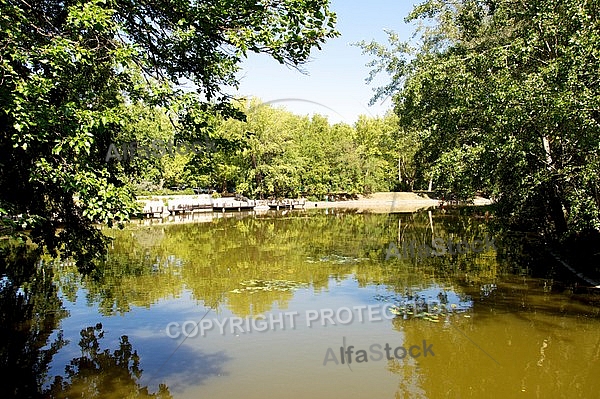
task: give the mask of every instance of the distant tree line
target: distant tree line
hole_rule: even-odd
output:
[[[325,116],[298,116],[284,109],[262,104],[256,99],[237,101],[237,106],[246,116],[246,121],[213,118],[204,143],[177,142],[176,129],[169,124],[166,110],[158,108],[151,109],[134,106],[127,107],[132,117],[122,136],[124,156],[115,152],[120,146],[109,147],[104,157],[117,165],[113,165],[136,188],[138,193],[159,192],[166,187],[190,187],[209,188],[224,193],[231,191],[255,198],[311,196],[320,197],[330,194],[366,194],[377,191],[408,190],[413,187],[415,171],[412,158],[416,144],[399,135],[398,119],[392,112],[382,118],[361,116],[353,126],[344,123],[330,124]],[[165,148],[156,148],[151,157],[147,151],[137,157],[130,153],[132,140],[140,147],[153,148],[158,140],[165,140]],[[193,151],[166,151],[170,148],[187,148],[186,144],[195,146]],[[405,156],[399,160],[398,153]]]

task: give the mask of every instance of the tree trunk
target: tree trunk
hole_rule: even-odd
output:
[[[548,184],[546,191],[548,198],[548,202],[550,214],[550,217],[553,221],[555,226],[555,230],[558,235],[562,235],[568,231],[568,227],[561,199],[559,193],[558,188],[553,178]]]
[[[401,155],[399,155],[398,164],[398,177],[400,186],[402,186],[402,174],[401,169],[402,165],[401,158],[402,160]]]
[[[546,135],[542,136],[542,141],[546,158],[546,167],[550,177],[550,179],[547,184],[544,191],[548,199],[550,217],[553,221],[555,226],[555,231],[559,236],[568,231],[568,227],[562,202],[560,196],[560,191],[558,183],[553,175],[552,166],[553,161],[551,152],[550,141]]]

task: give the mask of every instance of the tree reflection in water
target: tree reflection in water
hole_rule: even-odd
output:
[[[108,349],[100,350],[99,340],[103,337],[102,325],[82,329],[79,345],[83,355],[71,360],[65,371],[65,376],[55,377],[49,387],[43,388],[48,379],[49,366],[55,354],[68,343],[63,337],[62,331],[58,329],[61,322],[69,314],[64,308],[54,281],[52,262],[34,249],[22,244],[5,242],[0,249],[0,384],[3,398],[172,398],[166,385],[160,385],[157,393],[153,394],[138,383],[142,374],[139,364],[139,357],[126,336],[121,337],[118,349],[111,353]]]
[[[142,375],[142,371],[139,366],[139,357],[126,335],[120,337],[119,348],[110,353],[109,349],[101,350],[99,342],[104,336],[101,323],[93,327],[88,327],[82,330],[79,345],[82,351],[82,356],[71,360],[70,364],[66,366],[66,377],[57,376],[46,394],[53,398],[71,398],[75,397],[84,398],[157,398],[164,399],[172,397],[166,385],[160,383],[158,393],[149,393],[148,388],[143,386],[138,383]]]
[[[60,331],[51,339],[52,332],[57,329],[61,320],[67,316],[54,284],[51,266],[39,260],[39,253],[24,245],[3,243],[0,253],[0,328],[0,375],[3,397],[33,398],[42,396],[42,388],[50,362],[57,351],[66,344]]]

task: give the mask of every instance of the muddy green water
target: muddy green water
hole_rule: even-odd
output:
[[[426,257],[410,252],[410,245],[431,244],[433,237],[452,242],[494,239],[484,221],[424,213],[383,215],[314,211],[254,215],[201,215],[195,223],[176,224],[139,222],[122,231],[107,230],[115,239],[104,267],[93,276],[82,278],[68,262],[55,263],[53,281],[57,300],[43,310],[54,314],[45,350],[53,343],[61,342],[48,365],[43,387],[59,397],[275,398],[600,398],[600,348],[599,297],[592,292],[574,288],[551,272],[557,265],[541,265],[548,273],[531,273],[536,258],[498,256],[505,252],[498,241],[457,253]],[[385,258],[391,241],[405,256]]]

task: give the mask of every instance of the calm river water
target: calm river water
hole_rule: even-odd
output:
[[[544,258],[518,256],[525,239],[503,241],[490,232],[484,220],[425,212],[410,214],[366,214],[313,210],[258,214],[198,214],[194,223],[133,223],[123,230],[105,230],[115,238],[104,267],[92,275],[82,278],[70,262],[39,262],[42,275],[35,280],[38,294],[28,299],[35,309],[28,326],[30,338],[15,341],[11,356],[38,359],[19,366],[24,370],[39,366],[14,384],[41,384],[48,395],[62,397],[261,398],[591,398],[600,396],[600,296],[572,285],[557,266]],[[421,248],[435,238],[437,253],[429,257]],[[44,280],[46,266],[55,269],[51,281]],[[41,353],[46,355],[46,373],[39,369]]]

